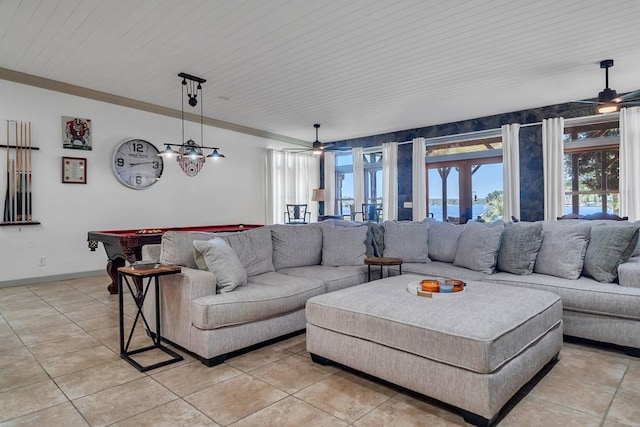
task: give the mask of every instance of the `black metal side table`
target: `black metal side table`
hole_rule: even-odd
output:
[[[118,268],[119,321],[120,333],[120,356],[140,371],[143,372],[173,363],[183,360],[182,356],[174,351],[162,345],[160,306],[160,295],[159,276],[181,273],[181,266],[176,266],[159,264],[145,268],[122,267]],[[123,286],[125,282],[136,304],[137,310],[133,325],[125,345],[124,322],[124,313]],[[137,322],[141,317],[152,339],[153,345],[130,351],[129,347]],[[155,303],[156,325],[154,338],[142,308],[152,281],[155,280]],[[158,349],[171,356],[171,358],[148,366],[143,366],[130,357],[133,355],[148,351]],[[141,295],[137,298],[128,277],[142,281],[143,285]],[[145,277],[148,281],[144,287]]]

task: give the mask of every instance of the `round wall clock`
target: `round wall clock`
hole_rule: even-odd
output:
[[[115,175],[119,182],[128,187],[134,189],[145,189],[156,183],[162,174],[164,165],[162,157],[158,156],[159,150],[152,144],[146,140],[138,139],[129,139],[124,141],[117,146],[113,156],[112,167]]]

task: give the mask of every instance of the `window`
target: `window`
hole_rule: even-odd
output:
[[[336,154],[336,197],[335,204],[337,213],[335,214],[348,218],[355,212],[361,211],[361,206],[354,206],[353,153],[346,153],[344,154]],[[368,151],[363,154],[364,178],[364,204],[382,204],[382,151]]]
[[[350,217],[353,211],[354,197],[353,188],[353,157],[351,153],[346,154],[336,154],[335,159],[336,163],[335,170],[336,177],[335,181],[336,189],[335,193],[336,197],[335,204],[336,210],[336,214],[345,217]]]
[[[457,135],[427,140],[427,167],[428,211],[436,220],[458,223],[464,223],[471,219],[480,218],[490,222],[502,218],[503,185],[502,180],[502,141],[500,129],[463,135]]]
[[[599,213],[619,214],[619,121],[580,124],[565,128],[563,139],[565,147],[564,166],[565,192],[565,214],[572,214],[581,215]]]
[[[382,152],[364,153],[364,175],[365,173],[364,181],[365,191],[364,204],[382,204]]]

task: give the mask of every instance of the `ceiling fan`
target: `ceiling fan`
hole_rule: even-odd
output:
[[[600,62],[600,68],[605,69],[605,89],[598,94],[597,100],[591,101],[573,101],[580,103],[594,104],[597,105],[596,110],[597,113],[605,113],[616,112],[622,107],[640,105],[640,90],[636,90],[620,96],[619,97],[614,89],[609,88],[609,75],[608,71],[614,64],[614,59],[607,59]]]
[[[329,148],[333,146],[333,144],[320,142],[318,138],[318,130],[320,126],[320,124],[314,124],[315,131],[316,135],[315,141],[313,143],[312,148],[313,154],[322,154],[323,150]]]
[[[315,132],[316,136],[315,140],[312,145],[312,148],[308,149],[284,149],[288,151],[301,152],[312,151],[313,154],[319,155],[323,153],[325,149],[328,149],[334,145],[331,143],[323,143],[319,141],[318,136],[318,130],[321,124],[314,124]]]

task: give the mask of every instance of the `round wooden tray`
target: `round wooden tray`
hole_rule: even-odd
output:
[[[407,290],[410,294],[418,296],[436,298],[447,298],[459,296],[463,295],[465,292],[464,286],[462,291],[446,293],[436,292],[425,292],[421,291],[421,281],[413,281],[407,284]]]

